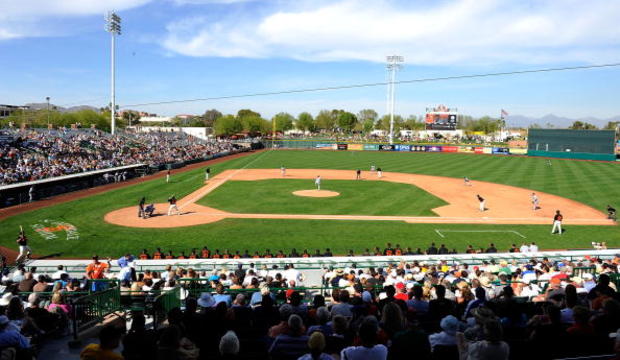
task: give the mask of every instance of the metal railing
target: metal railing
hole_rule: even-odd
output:
[[[103,291],[94,292],[90,294],[76,298],[71,302],[72,310],[72,327],[74,338],[77,339],[78,333],[102,321],[108,315],[121,310],[120,291],[120,287],[113,287]]]

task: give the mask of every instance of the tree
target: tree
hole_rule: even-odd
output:
[[[238,118],[249,117],[261,117],[261,114],[257,112],[255,112],[249,109],[242,109],[238,111],[237,116]]]
[[[295,118],[291,115],[287,113],[282,112],[277,114],[272,118],[272,121],[275,121],[276,127],[276,131],[281,132],[283,132],[292,129]]]
[[[240,120],[242,124],[243,131],[247,132],[250,136],[254,136],[260,134],[265,134],[270,132],[270,126],[268,121],[260,117],[254,116],[246,116],[238,120]]]
[[[410,115],[407,119],[403,124],[403,128],[405,129],[412,130],[424,130],[425,128],[425,124],[422,120],[418,121],[417,117],[414,115]]]
[[[338,113],[338,120],[337,120],[339,128],[344,131],[349,132],[353,130],[357,122],[357,119],[355,115],[349,112],[345,112]]]
[[[222,117],[221,117],[216,120],[214,126],[215,134],[219,136],[228,136],[233,135],[242,131],[243,129],[243,125],[240,119],[232,115],[227,115]]]
[[[321,110],[317,116],[315,120],[317,128],[323,130],[329,131],[333,131],[336,125],[336,119],[332,116],[332,112],[328,110]]]
[[[305,131],[311,131],[311,132],[315,130],[315,127],[314,120],[311,114],[307,112],[302,112],[298,117],[296,124],[295,124],[297,129]]]
[[[579,121],[575,121],[569,128],[569,129],[580,130],[591,130],[596,129],[598,128],[594,125],[586,122]]]
[[[376,122],[371,119],[366,119],[361,123],[362,131],[366,134],[370,133],[374,129],[375,123]]]
[[[376,111],[372,109],[363,109],[358,112],[357,117],[358,121],[363,124],[367,122],[368,120],[372,121],[373,125],[377,121],[378,117],[378,115]]]
[[[605,125],[604,129],[607,130],[616,130],[620,124],[620,121],[616,121],[614,122],[610,121]]]
[[[217,110],[215,109],[206,110],[202,117],[204,121],[204,126],[208,127],[212,127],[216,120],[223,116],[223,114]]]
[[[376,128],[382,130],[389,132],[390,128],[390,115],[385,114],[379,121],[376,125]],[[394,134],[398,134],[402,127],[404,122],[402,116],[398,115],[394,115],[394,129],[393,127]]]

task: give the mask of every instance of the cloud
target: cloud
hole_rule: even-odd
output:
[[[383,62],[387,54],[404,54],[406,63],[421,64],[486,64],[501,63],[601,62],[620,59],[620,29],[617,25],[617,19],[620,14],[620,2],[596,0],[587,2],[572,0],[564,1],[544,0],[533,2],[507,2],[499,0],[453,0],[438,2],[389,2],[385,0],[341,0],[322,4],[313,8],[282,9],[283,6],[293,7],[299,5],[281,3],[279,7],[263,16],[251,16],[241,20],[237,14],[214,22],[198,17],[178,20],[168,24],[163,46],[169,50],[186,56],[269,58],[289,58],[306,61],[340,61],[355,60]]]
[[[46,28],[45,24],[69,17],[79,17],[95,15],[103,16],[109,10],[121,11],[141,6],[152,0],[57,0],[44,2],[39,0],[0,0],[0,40],[23,37],[36,36],[51,36],[53,31],[51,28]]]

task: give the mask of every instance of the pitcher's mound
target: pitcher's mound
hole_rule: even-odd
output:
[[[337,192],[326,190],[301,190],[297,191],[294,191],[293,194],[297,196],[316,197],[334,197],[339,195],[341,195]]]

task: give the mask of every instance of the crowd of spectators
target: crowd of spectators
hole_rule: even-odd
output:
[[[359,268],[353,263],[344,268],[326,268],[321,277],[326,291],[309,290],[305,272],[288,263],[285,267],[248,264],[208,271],[169,265],[162,271],[148,270],[137,272],[133,255],[125,255],[117,260],[115,269],[95,256],[83,273],[68,273],[61,265],[54,273],[42,274],[21,264],[13,272],[5,271],[2,278],[3,294],[0,298],[0,349],[10,347],[24,354],[32,354],[33,346],[48,337],[67,334],[67,323],[73,315],[70,298],[78,294],[118,286],[122,298],[147,297],[180,287],[183,306],[169,310],[164,327],[146,328],[145,310],[132,306],[130,329],[107,327],[101,332],[100,344],[87,345],[81,354],[85,360],[111,354],[121,343],[124,359],[242,359],[259,358],[286,359],[474,359],[550,359],[565,356],[613,353],[615,334],[620,327],[620,306],[616,285],[620,256],[607,259],[587,256],[578,260],[550,260],[546,258],[508,261],[488,259],[474,266],[444,261],[404,262],[378,267]]]
[[[9,135],[12,140],[0,142],[0,185],[36,180],[94,170],[110,168],[127,165],[142,164],[158,166],[163,164],[200,159],[213,154],[233,150],[233,145],[226,141],[204,141],[179,132],[169,133],[158,132],[144,133],[121,133],[113,135],[96,130],[1,130],[4,136]]]
[[[108,329],[102,333],[102,344],[113,344],[102,350],[102,345],[90,345],[83,351],[91,356],[99,351],[111,351],[121,343],[124,359],[184,358],[189,359],[406,359],[552,359],[560,357],[613,353],[616,334],[620,324],[620,304],[615,283],[610,279],[617,271],[620,257],[606,260],[586,257],[579,261],[534,259],[522,263],[490,261],[474,266],[441,262],[395,264],[380,268],[358,268],[353,264],[346,268],[324,270],[323,279],[330,287],[326,294],[314,294],[301,287],[304,273],[289,265],[284,268],[256,268],[253,264],[206,273],[189,269],[167,267],[165,271],[128,275],[125,285],[136,291],[151,292],[159,283],[162,288],[184,287],[189,290],[198,282],[206,286],[195,291],[187,291],[183,307],[170,310],[165,326],[156,330],[146,328],[143,312],[135,312],[129,332],[123,335],[125,329]],[[119,259],[125,266],[131,268],[132,256]],[[574,273],[581,267],[591,268],[592,272]]]
[[[294,247],[289,251],[280,250],[272,251],[268,248],[264,252],[256,251],[252,253],[246,249],[242,251],[225,249],[221,252],[219,249],[211,250],[206,246],[199,250],[195,248],[188,252],[182,251],[176,254],[171,250],[164,251],[160,248],[156,248],[152,253],[145,249],[138,255],[138,259],[145,260],[152,259],[156,260],[165,259],[169,260],[174,259],[245,259],[252,258],[256,259],[261,258],[300,258],[344,256],[350,257],[359,256],[398,256],[421,255],[443,255],[464,253],[469,254],[490,254],[499,252],[494,243],[490,243],[488,247],[475,249],[472,245],[468,245],[464,251],[458,253],[457,249],[450,249],[444,244],[440,244],[438,248],[435,243],[431,243],[425,250],[418,248],[414,250],[410,247],[402,248],[398,243],[393,247],[391,243],[387,243],[385,248],[374,247],[374,249],[366,248],[363,252],[356,254],[352,249],[343,254],[334,254],[329,247],[323,251],[320,249],[313,250],[305,249],[299,253]],[[535,253],[540,250],[534,241],[530,243],[524,243],[520,246],[513,244],[506,251],[510,253]],[[605,243],[593,243],[594,248],[598,250],[607,249]]]

